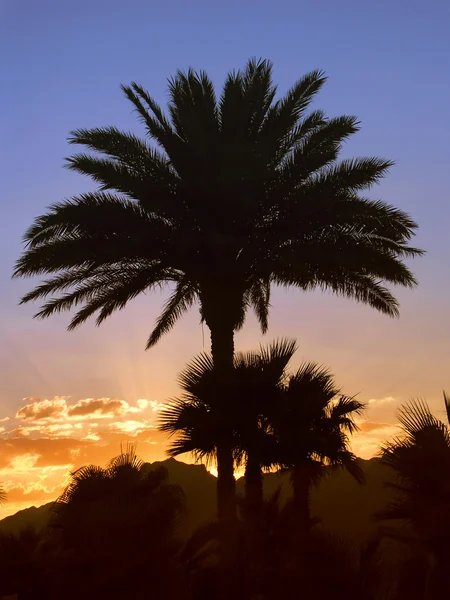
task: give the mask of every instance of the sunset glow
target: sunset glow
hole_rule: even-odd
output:
[[[177,374],[199,352],[209,350],[209,330],[201,322],[198,306],[194,306],[156,346],[145,353],[146,340],[170,292],[168,288],[141,295],[97,327],[91,321],[71,333],[65,331],[71,315],[60,313],[45,321],[32,319],[39,305],[17,305],[37,280],[11,280],[13,265],[23,249],[21,238],[36,216],[44,213],[48,205],[96,188],[96,184],[61,166],[71,151],[66,139],[73,128],[113,126],[142,136],[145,131],[119,91],[120,82],[140,81],[164,107],[167,77],[184,68],[205,69],[220,90],[228,70],[242,66],[249,56],[271,57],[280,94],[309,69],[324,69],[330,79],[312,107],[333,116],[343,114],[357,115],[362,129],[344,146],[342,156],[379,156],[396,161],[388,176],[367,193],[411,214],[420,226],[413,245],[426,250],[426,255],[409,264],[419,282],[417,289],[393,289],[400,304],[400,319],[391,319],[361,304],[324,293],[275,288],[272,293],[268,333],[264,337],[252,313],[236,336],[236,350],[251,350],[282,336],[296,337],[299,346],[291,367],[309,359],[329,367],[345,394],[355,395],[368,406],[351,444],[356,455],[367,459],[377,454],[381,443],[397,435],[396,409],[410,398],[425,397],[436,416],[442,414],[442,388],[450,390],[449,357],[450,314],[448,164],[448,146],[440,115],[448,115],[448,7],[438,1],[431,12],[425,3],[417,3],[406,11],[400,3],[384,3],[385,10],[331,3],[289,3],[275,14],[273,2],[255,11],[251,4],[230,2],[217,11],[213,3],[200,2],[197,14],[188,3],[177,2],[169,10],[162,4],[138,2],[134,11],[118,3],[107,17],[99,3],[2,2],[0,8],[2,56],[15,58],[3,62],[5,86],[0,126],[2,146],[2,226],[0,264],[0,483],[7,491],[7,503],[0,507],[0,517],[29,506],[55,500],[74,469],[89,463],[105,465],[127,441],[136,442],[138,454],[146,461],[165,459],[167,439],[156,429],[159,407],[179,393]],[[80,43],[80,29],[91,44]]]

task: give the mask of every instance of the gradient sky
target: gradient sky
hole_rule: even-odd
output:
[[[179,68],[206,69],[219,87],[228,70],[243,66],[250,56],[271,58],[280,91],[285,91],[302,73],[318,67],[326,71],[330,79],[314,104],[332,115],[356,114],[363,128],[345,147],[345,155],[379,155],[397,161],[390,174],[371,194],[410,212],[421,226],[414,242],[428,253],[412,265],[421,285],[415,291],[398,290],[402,316],[396,321],[349,301],[317,293],[275,290],[269,330],[265,342],[286,334],[298,338],[299,349],[293,366],[307,358],[331,367],[344,391],[368,402],[368,409],[353,448],[362,456],[374,455],[381,440],[394,434],[395,408],[410,397],[423,396],[440,415],[442,387],[450,389],[450,268],[448,171],[450,166],[448,145],[450,82],[450,4],[442,0],[360,2],[323,0],[319,2],[234,0],[223,3],[199,0],[158,3],[141,0],[115,1],[0,0],[0,57],[2,86],[0,120],[1,247],[0,254],[0,415],[0,480],[8,490],[10,502],[1,514],[54,499],[68,470],[87,462],[106,462],[126,439],[139,440],[138,453],[150,460],[164,457],[164,439],[153,431],[154,416],[161,402],[177,393],[176,375],[187,360],[209,344],[207,329],[202,330],[196,308],[150,352],[144,352],[145,342],[165,295],[141,297],[98,329],[91,323],[70,334],[64,330],[70,316],[66,314],[44,321],[32,320],[33,306],[18,307],[18,300],[32,282],[10,280],[13,264],[21,250],[21,236],[34,217],[42,213],[49,204],[93,188],[89,180],[63,169],[64,157],[70,153],[66,139],[71,128],[112,125],[137,132],[141,130],[118,86],[136,79],[162,104],[166,101],[166,79]],[[252,349],[264,340],[252,315],[237,338],[238,349]]]

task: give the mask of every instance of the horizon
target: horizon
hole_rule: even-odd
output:
[[[194,11],[179,0],[167,8],[136,0],[126,9],[120,2],[109,3],[107,15],[100,4],[82,1],[71,7],[45,0],[37,5],[29,0],[18,4],[8,0],[0,5],[0,47],[10,59],[4,66],[4,111],[0,114],[3,224],[0,258],[1,297],[0,302],[0,482],[8,493],[9,503],[0,508],[0,517],[55,498],[70,470],[87,463],[102,464],[117,454],[121,442],[134,441],[143,460],[164,460],[166,437],[154,429],[158,411],[164,402],[180,393],[176,375],[193,356],[209,348],[209,333],[201,324],[196,306],[153,349],[144,352],[146,338],[168,293],[144,295],[96,329],[92,321],[68,334],[69,313],[41,321],[31,319],[38,305],[17,306],[21,296],[33,286],[30,280],[11,281],[12,268],[22,249],[21,238],[28,226],[50,204],[94,188],[88,180],[61,167],[71,151],[66,139],[73,128],[109,125],[144,133],[118,87],[135,79],[165,106],[167,79],[179,69],[206,69],[219,89],[228,71],[243,67],[250,56],[268,58],[274,62],[274,79],[282,93],[302,75],[315,68],[324,69],[329,79],[312,106],[324,109],[329,115],[354,114],[361,120],[361,129],[344,148],[343,157],[376,155],[396,160],[388,176],[369,193],[410,213],[420,226],[413,245],[427,250],[425,256],[409,263],[420,282],[416,290],[394,290],[400,302],[400,319],[391,319],[352,301],[317,292],[274,289],[268,333],[263,337],[252,313],[236,337],[236,350],[251,350],[278,337],[296,337],[299,348],[290,367],[294,369],[304,360],[314,360],[330,368],[345,394],[356,395],[368,405],[352,443],[354,452],[365,459],[375,455],[381,443],[397,434],[395,411],[411,398],[424,397],[438,418],[443,414],[442,389],[450,389],[448,357],[450,277],[450,249],[447,242],[449,209],[446,173],[448,158],[444,130],[450,86],[446,63],[450,48],[446,25],[450,22],[450,6],[439,0],[429,9],[423,0],[404,7],[382,0],[374,10],[361,11],[356,0],[304,7],[290,0],[277,5],[277,13],[269,2],[240,4],[234,0],[219,10],[202,0]],[[80,45],[80,30],[90,42]],[[120,34],[121,44],[110,43]]]

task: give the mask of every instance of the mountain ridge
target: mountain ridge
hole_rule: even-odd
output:
[[[384,506],[389,499],[389,492],[383,484],[391,478],[387,468],[376,459],[358,459],[366,477],[366,484],[360,485],[345,471],[339,470],[326,477],[311,493],[311,510],[312,516],[319,518],[325,530],[359,540],[369,539],[376,529],[376,524],[372,518],[372,514]],[[186,496],[188,523],[187,530],[191,532],[201,525],[215,519],[216,501],[216,477],[209,472],[204,464],[186,463],[171,458],[151,463],[152,467],[162,466],[167,467],[169,482],[180,485]],[[17,534],[21,530],[31,527],[38,531],[42,530],[47,524],[53,501],[38,507],[32,506],[0,520],[0,532]],[[264,492],[267,498],[281,486],[280,501],[284,503],[291,493],[288,473],[277,472],[264,474]],[[237,479],[237,494],[244,494],[244,477]]]

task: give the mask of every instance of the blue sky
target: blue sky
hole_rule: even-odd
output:
[[[332,367],[348,393],[360,392],[363,399],[391,398],[395,401],[371,405],[371,418],[392,421],[395,405],[413,395],[426,396],[438,407],[441,388],[450,386],[448,347],[450,335],[449,152],[448,148],[450,81],[448,65],[450,54],[450,4],[443,1],[320,2],[231,0],[227,3],[173,0],[169,4],[130,0],[126,2],[93,0],[86,2],[0,0],[0,47],[2,83],[0,121],[1,231],[0,241],[0,417],[13,417],[25,397],[119,397],[133,403],[138,397],[160,401],[176,392],[175,375],[189,358],[203,348],[203,333],[195,310],[150,353],[144,353],[144,343],[164,297],[142,298],[97,331],[91,324],[70,335],[65,330],[68,314],[43,322],[32,321],[33,306],[17,307],[18,298],[32,284],[28,281],[10,281],[12,267],[21,250],[21,237],[28,224],[51,203],[92,188],[91,182],[62,168],[70,149],[66,142],[70,129],[111,124],[138,132],[140,128],[118,86],[136,79],[161,103],[166,101],[166,79],[179,68],[206,69],[218,87],[229,70],[243,66],[250,56],[271,58],[280,91],[285,91],[302,73],[315,68],[325,69],[330,79],[315,103],[331,115],[356,114],[363,128],[345,148],[345,155],[379,155],[397,161],[390,174],[372,194],[410,212],[421,226],[415,243],[428,251],[413,266],[421,285],[416,291],[399,291],[403,312],[398,322],[348,301],[312,294],[276,292],[268,341],[278,335],[296,335],[300,346],[298,360],[311,357]],[[262,340],[252,317],[238,338],[238,347],[252,348]]]

